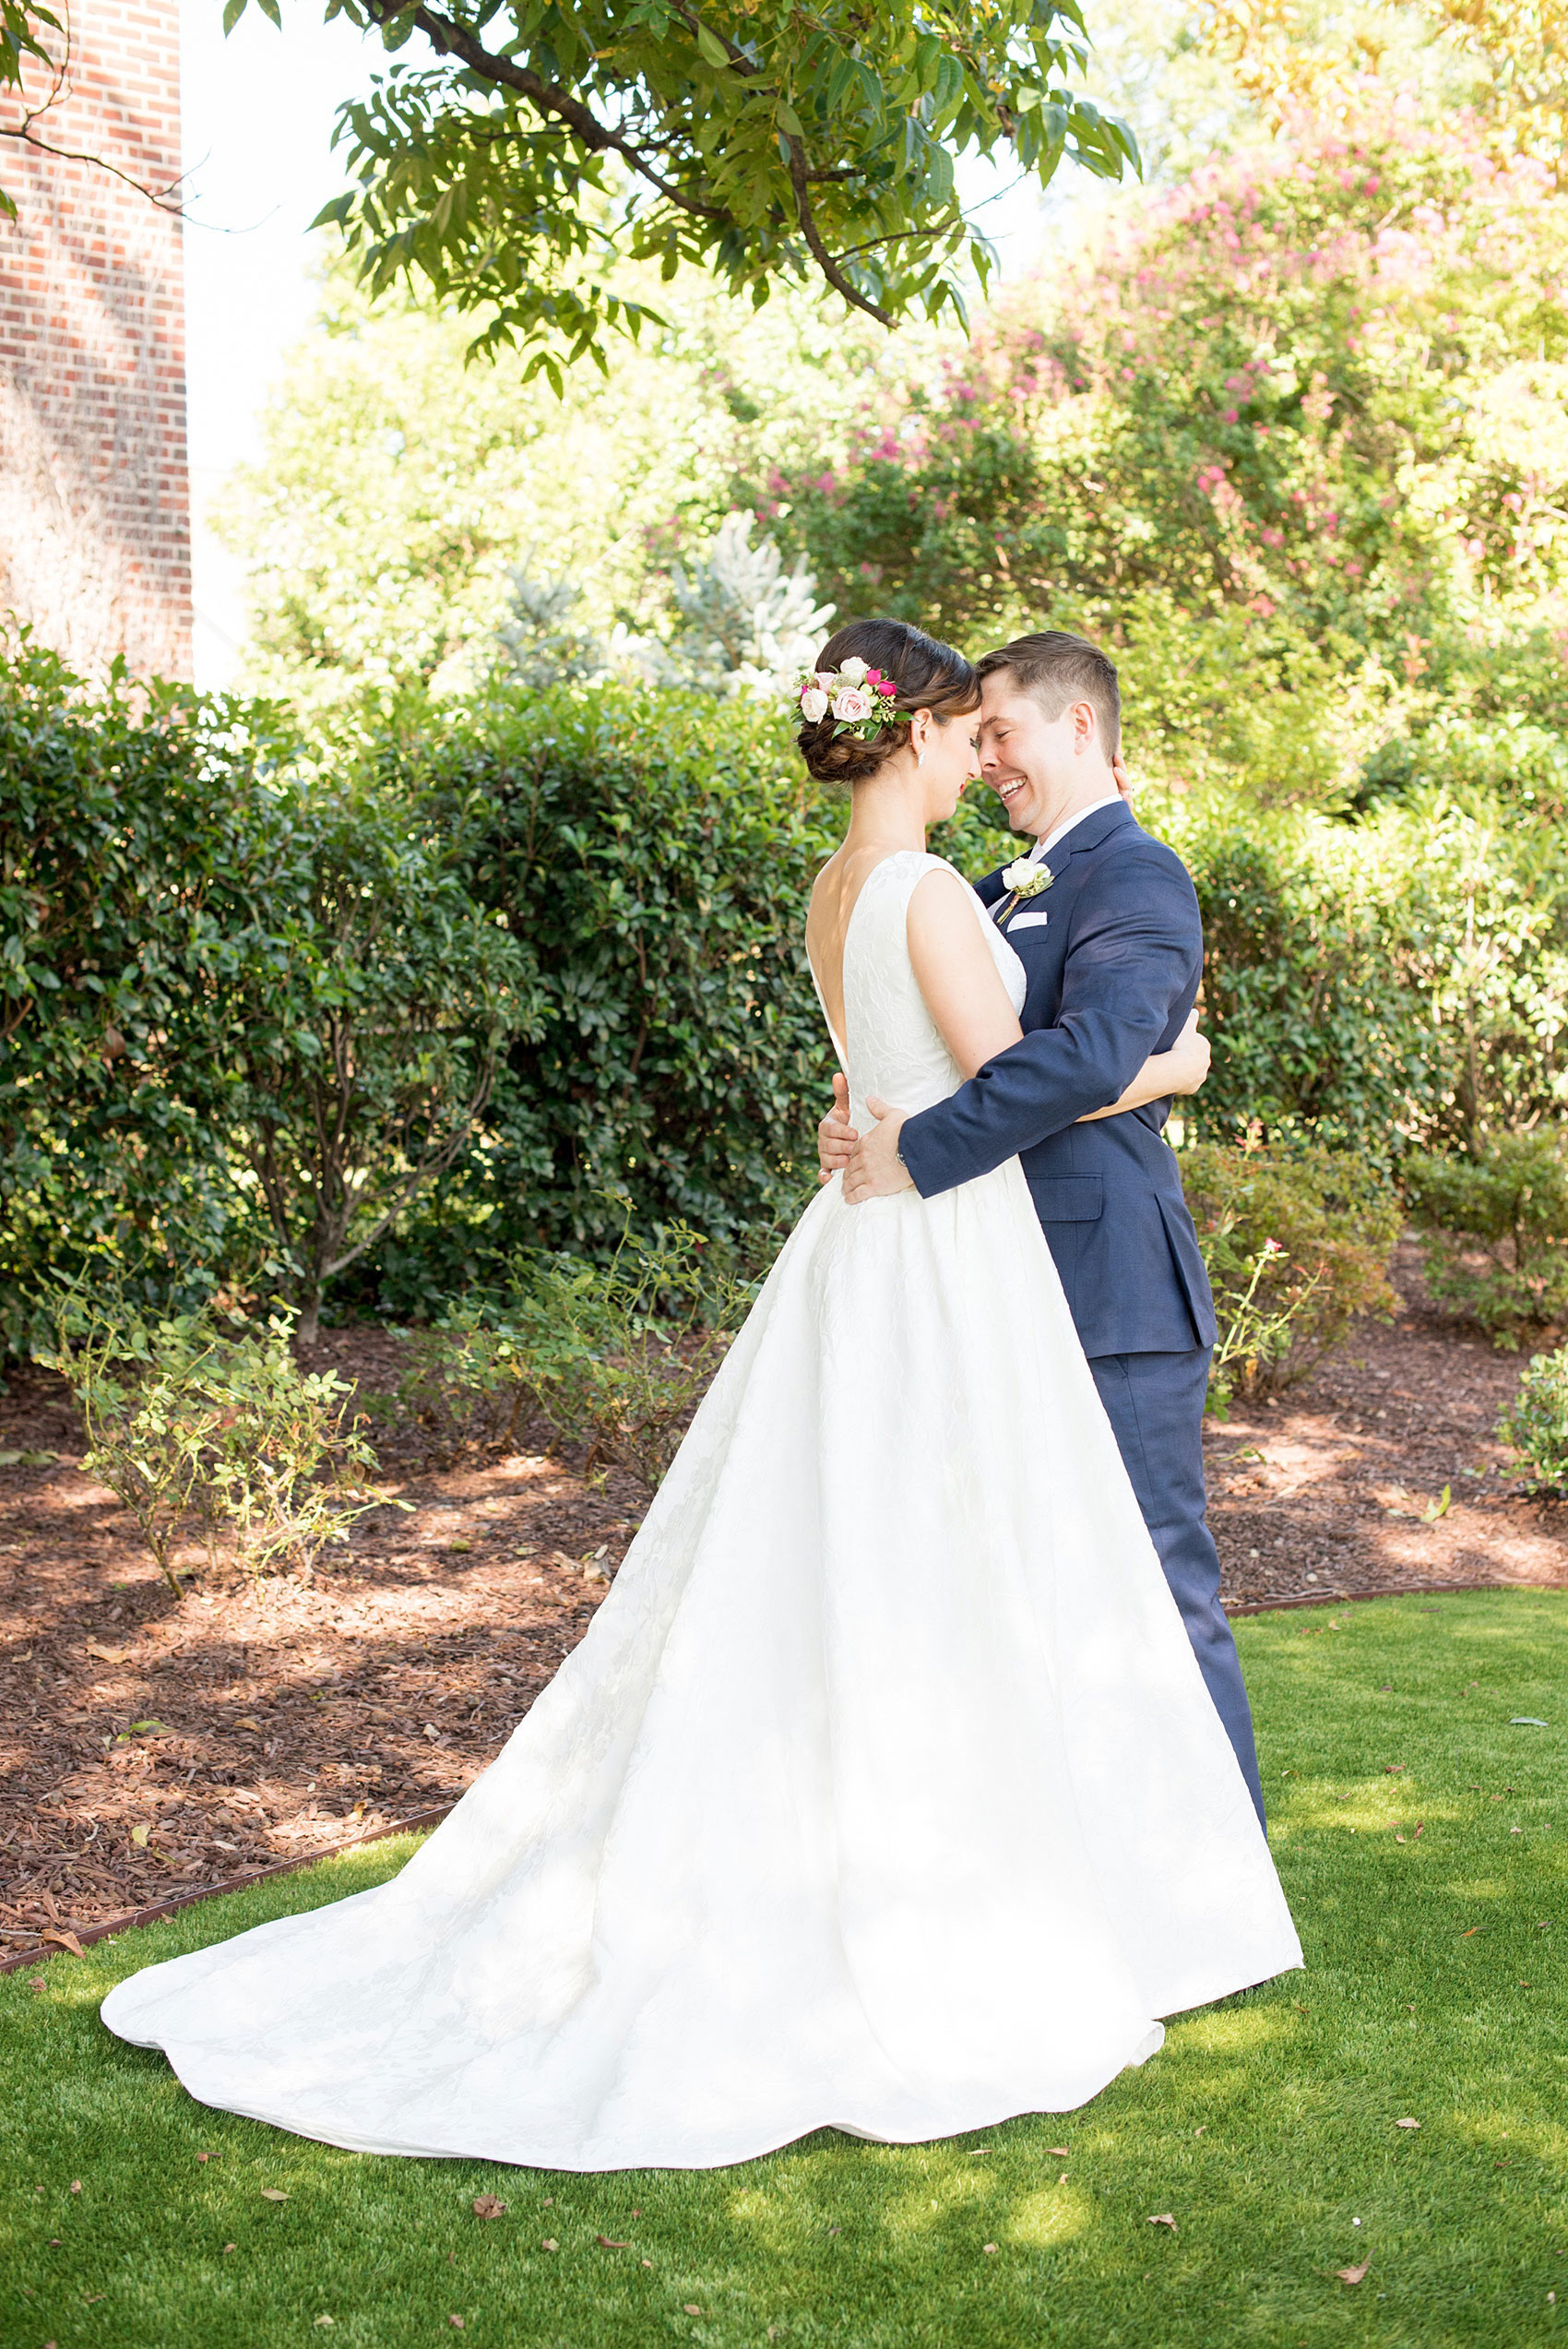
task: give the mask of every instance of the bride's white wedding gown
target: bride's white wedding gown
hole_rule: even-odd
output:
[[[929,1202],[911,1191],[850,1209],[835,1180],[814,1198],[782,1251],[588,1633],[487,1771],[392,1882],[137,1973],[109,1994],[102,2017],[125,2040],[163,2049],[194,2097],[341,2147],[584,2169],[732,2164],[827,2124],[874,2140],[912,2141],[1079,2105],[1161,2044],[1158,2020],[1300,1964],[1301,1952],[1252,1803],[1165,1584],[1077,1341],[1016,1161]],[[851,915],[843,960],[848,1076],[859,1122],[869,1092],[917,1110],[960,1081],[916,986],[905,943],[909,896],[936,858],[904,852],[875,867]],[[974,900],[1016,1005],[1022,966]]]

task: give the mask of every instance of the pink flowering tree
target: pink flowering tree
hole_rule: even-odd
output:
[[[912,386],[897,411],[869,423],[857,458],[839,476],[783,485],[790,528],[810,544],[823,590],[846,613],[873,605],[929,619],[970,642],[1067,606],[1103,624],[1153,596],[1189,614],[1230,614],[1373,654],[1395,682],[1413,683],[1431,666],[1433,645],[1482,612],[1539,616],[1563,583],[1568,481],[1568,211],[1535,161],[1498,162],[1463,125],[1434,131],[1395,112],[1359,137],[1300,124],[1265,155],[1219,161],[1099,252],[1069,281],[1033,285],[1001,311],[934,392]]]

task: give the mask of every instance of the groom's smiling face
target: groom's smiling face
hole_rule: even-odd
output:
[[[1084,703],[1071,704],[1055,719],[1048,719],[1039,700],[1020,689],[1008,671],[1001,669],[984,678],[980,716],[980,748],[982,778],[1001,797],[1013,830],[1042,839],[1055,828],[1083,792],[1092,767],[1094,790],[1103,792],[1110,772],[1098,744],[1093,709]]]

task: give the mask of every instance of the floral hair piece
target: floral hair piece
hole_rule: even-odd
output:
[[[870,741],[882,728],[900,721],[897,705],[897,683],[859,658],[851,657],[835,673],[802,671],[789,694],[792,702],[797,700],[802,721],[814,725],[831,713],[835,722],[834,734],[855,733]]]

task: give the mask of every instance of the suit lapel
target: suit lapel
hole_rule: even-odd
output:
[[[1134,826],[1135,821],[1126,802],[1119,801],[1116,805],[1099,809],[1080,819],[1056,844],[1042,861],[1055,884],[1075,854],[1099,847],[1115,830]],[[1002,929],[1022,901],[1017,891],[1004,896],[992,911],[992,918]]]

